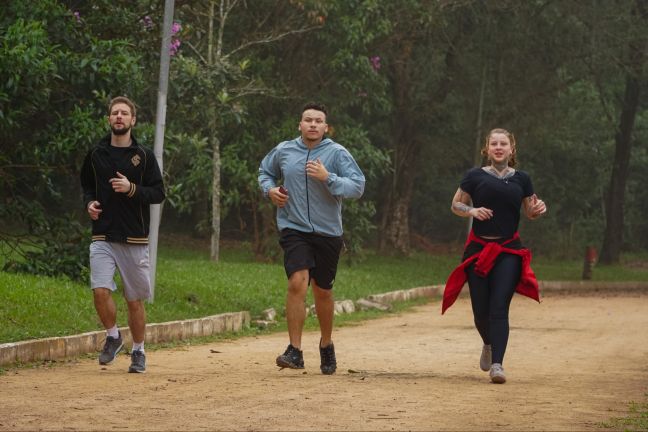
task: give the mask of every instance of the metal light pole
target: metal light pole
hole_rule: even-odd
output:
[[[163,31],[160,55],[160,67],[155,130],[154,153],[160,168],[163,173],[163,149],[165,125],[167,101],[168,82],[170,62],[171,33],[173,20],[174,8],[174,0],[165,0]],[[159,224],[161,217],[161,204],[155,204],[150,206],[150,223],[149,242],[150,264],[152,293],[149,302],[153,302],[155,294],[156,268]]]

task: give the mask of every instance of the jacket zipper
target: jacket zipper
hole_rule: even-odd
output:
[[[307,209],[307,213],[308,221],[311,227],[313,233],[315,230],[310,217],[310,211],[309,196],[308,179],[308,175],[306,171],[305,172],[305,177],[306,193]],[[306,161],[306,164],[309,160],[311,149],[308,149]]]

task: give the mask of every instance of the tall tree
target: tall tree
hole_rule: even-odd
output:
[[[208,182],[211,186],[211,239],[210,256],[213,261],[218,261],[220,256],[221,199],[221,146],[224,126],[233,119],[239,119],[243,115],[245,99],[252,95],[258,95],[271,92],[271,88],[252,74],[248,54],[252,47],[274,43],[285,38],[315,29],[313,22],[304,17],[303,9],[294,5],[265,2],[263,7],[250,7],[246,2],[239,0],[210,0],[193,5],[185,4],[178,9],[179,15],[187,29],[183,31],[184,43],[190,48],[183,51],[175,63],[176,91],[184,105],[188,96],[191,100],[191,104],[179,109],[185,119],[192,119],[189,124],[179,125],[183,130],[206,137],[211,155],[210,178]],[[200,107],[197,113],[194,107]]]
[[[11,259],[20,251],[25,259],[19,267],[23,270],[50,274],[63,273],[80,278],[88,253],[83,247],[88,237],[76,219],[78,204],[78,168],[85,149],[94,144],[98,138],[108,130],[105,121],[107,104],[111,96],[128,94],[136,99],[144,87],[141,58],[135,50],[137,36],[146,31],[138,23],[137,7],[130,9],[115,6],[112,2],[98,1],[90,5],[80,4],[78,9],[71,9],[61,0],[36,0],[28,3],[17,1],[5,2],[0,10],[0,132],[2,139],[0,159],[0,247],[10,243],[12,248]]]
[[[645,35],[645,30],[648,25],[648,0],[637,0],[631,14],[636,18],[635,26],[630,27],[635,29],[628,43],[626,58],[622,65],[625,72],[625,88],[622,100],[619,123],[615,136],[615,150],[609,187],[606,200],[606,223],[600,261],[607,264],[618,263],[623,243],[625,199],[633,137],[633,131],[640,101],[640,95],[645,88],[645,68],[648,45],[648,39]]]
[[[403,254],[410,253],[410,214],[415,181],[421,169],[425,169],[420,157],[424,148],[435,144],[434,129],[443,123],[446,99],[452,89],[452,81],[457,71],[457,56],[474,31],[474,23],[469,14],[463,14],[461,5],[411,0],[413,1],[391,3],[389,14],[392,20],[392,30],[384,43],[389,71],[392,108],[388,144],[393,160],[393,170],[384,182],[385,195],[382,204],[382,215],[380,234],[380,249],[384,251],[390,249]]]

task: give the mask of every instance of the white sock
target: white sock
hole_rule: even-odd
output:
[[[133,351],[142,351],[140,352],[144,353],[144,341],[143,341],[140,343],[133,342],[132,352]]]
[[[107,335],[114,338],[118,338],[119,337],[119,333],[117,325],[115,325],[111,328],[106,330],[107,331]]]

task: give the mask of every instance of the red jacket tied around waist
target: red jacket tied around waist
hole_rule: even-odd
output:
[[[492,269],[497,258],[502,253],[506,253],[520,256],[522,260],[520,280],[516,286],[516,292],[531,298],[539,302],[539,289],[537,279],[530,265],[531,261],[531,253],[529,249],[515,249],[507,248],[506,245],[511,242],[520,238],[517,232],[511,238],[500,244],[494,241],[487,241],[474,235],[473,231],[471,231],[466,242],[465,247],[474,242],[483,246],[482,250],[467,258],[457,267],[453,271],[450,275],[446,283],[443,296],[442,309],[442,314],[456,301],[467,278],[466,270],[469,265],[475,262],[474,272],[481,277],[486,277]]]

